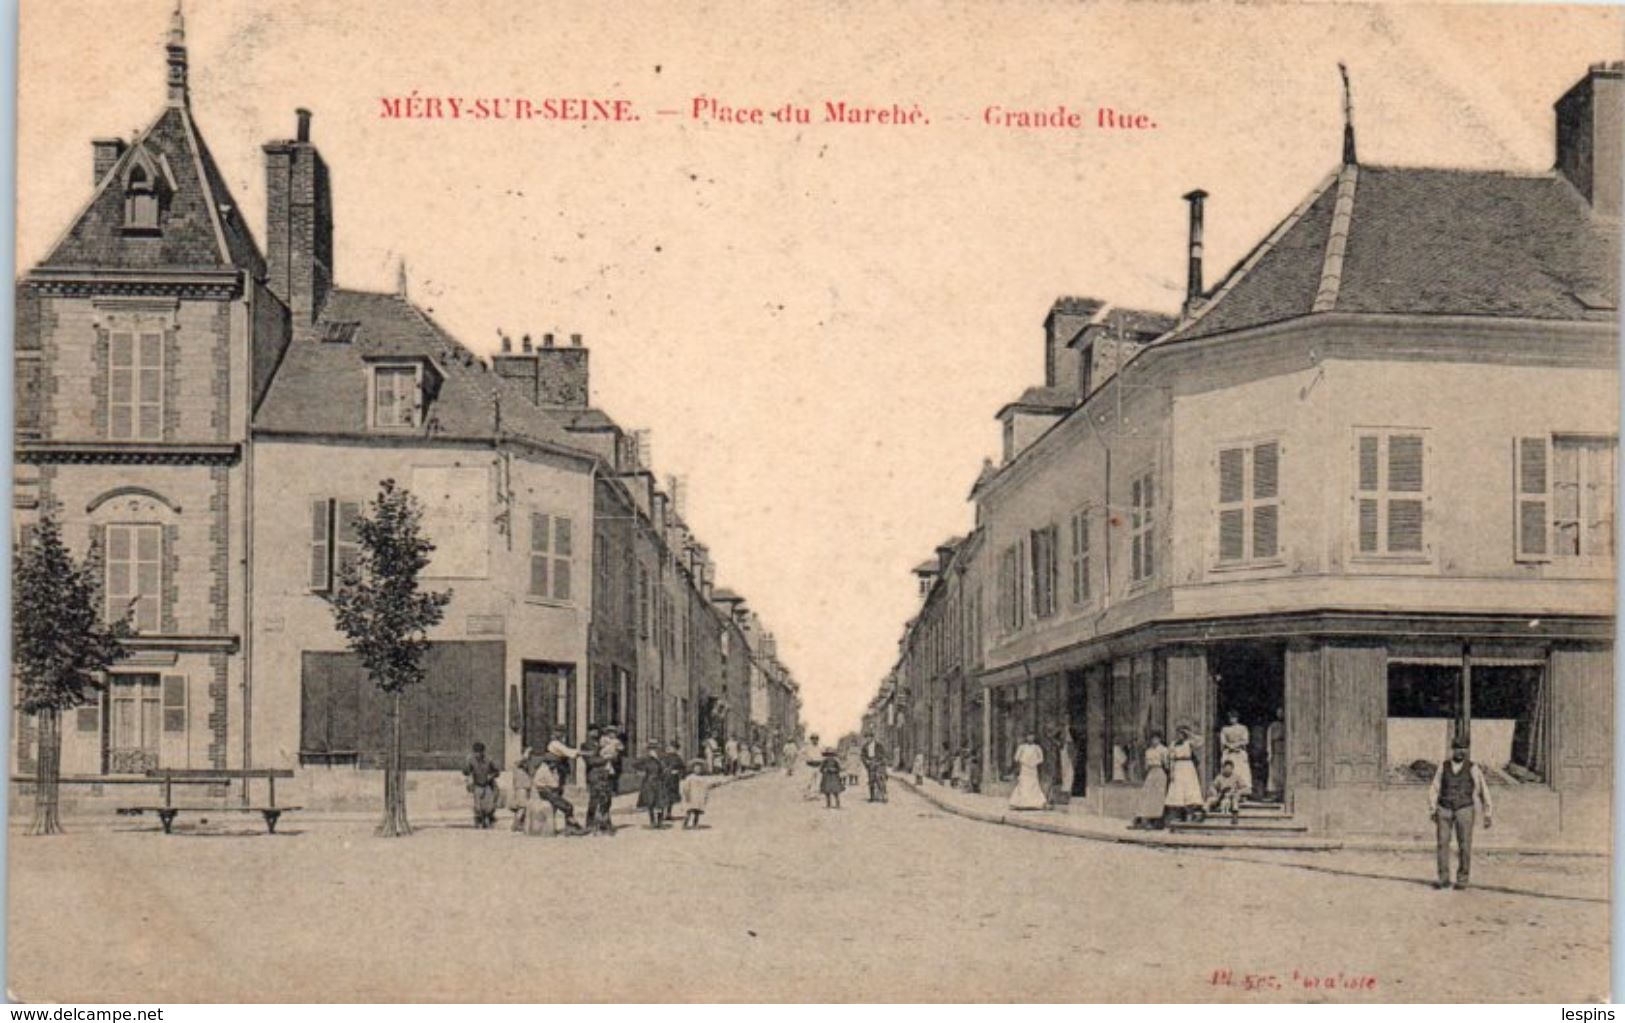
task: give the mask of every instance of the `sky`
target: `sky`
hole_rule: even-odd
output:
[[[264,247],[263,143],[293,134],[295,107],[313,110],[313,135],[333,173],[337,283],[389,291],[404,258],[411,296],[478,353],[495,352],[499,334],[581,333],[591,350],[593,400],[626,427],[651,429],[657,471],[687,480],[687,519],[718,560],[719,583],[741,592],[779,639],[780,656],[798,677],[810,728],[832,735],[852,728],[896,656],[901,627],[919,605],[911,568],[974,522],[967,494],[984,458],[998,454],[997,409],[1043,377],[1042,320],[1058,295],[1088,295],[1172,313],[1184,290],[1185,191],[1205,188],[1208,281],[1216,280],[1338,163],[1343,134],[1339,60],[1349,64],[1361,162],[1546,171],[1553,162],[1551,103],[1595,61],[1621,57],[1622,14],[1605,8],[1247,4],[715,2],[686,6],[681,21],[657,2],[588,8],[543,2],[189,0],[186,11],[194,115],[247,220]],[[90,139],[144,129],[162,108],[170,0],[27,0],[20,17],[18,268],[42,258],[90,194]],[[626,99],[640,120],[622,123],[384,118],[384,99],[417,96]],[[686,117],[698,96],[737,107],[809,106],[812,124],[725,124]],[[1078,110],[1088,128],[1024,130],[986,125],[982,112],[994,105],[1011,110]],[[925,124],[823,124],[824,101],[921,110]],[[1098,108],[1145,115],[1155,128],[1102,130],[1093,125]]]

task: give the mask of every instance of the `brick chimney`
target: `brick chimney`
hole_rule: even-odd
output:
[[[1191,315],[1203,299],[1203,257],[1204,203],[1207,193],[1198,188],[1181,197],[1189,204],[1188,271],[1187,288],[1183,311],[1185,316]]]
[[[1556,116],[1556,168],[1586,199],[1600,216],[1615,218],[1621,216],[1622,148],[1622,121],[1625,117],[1625,63],[1597,63],[1554,104]]]
[[[514,352],[511,339],[503,334],[501,342],[501,351],[492,358],[493,371],[500,377],[517,382],[523,392],[533,404],[539,402],[538,385],[538,360],[531,343],[530,334],[523,337],[523,345],[521,352]]]
[[[310,139],[310,111],[298,109],[296,138],[265,144],[267,184],[267,240],[270,290],[289,307],[295,325],[312,324],[322,309],[333,279],[333,216],[328,168]]]
[[[124,140],[117,138],[92,139],[93,157],[93,185],[99,185],[124,153],[127,147]]]
[[[555,346],[553,334],[546,334],[541,349],[535,353],[538,360],[538,379],[537,388],[539,405],[549,408],[586,409],[589,404],[589,388],[588,349],[582,346],[582,335],[571,334],[569,347]]]

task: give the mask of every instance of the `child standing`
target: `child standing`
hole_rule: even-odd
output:
[[[696,760],[691,765],[691,772],[682,779],[680,786],[682,803],[685,813],[683,825],[684,831],[698,829],[707,804],[710,785],[704,761]]]
[[[925,756],[923,752],[917,752],[914,757],[912,763],[913,782],[917,786],[922,785],[925,768]]]
[[[476,828],[487,829],[493,825],[499,798],[497,780],[501,772],[499,765],[488,757],[483,743],[475,742],[472,747],[472,753],[463,767],[467,790],[471,797],[473,819]]]
[[[835,749],[825,746],[818,769],[820,780],[820,791],[824,796],[827,808],[840,808],[840,794],[843,789],[842,768]]]

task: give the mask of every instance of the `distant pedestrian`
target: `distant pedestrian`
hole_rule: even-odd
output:
[[[1133,827],[1157,829],[1163,827],[1165,812],[1165,802],[1169,785],[1170,754],[1160,732],[1152,731],[1144,754],[1145,772],[1138,808],[1139,812],[1134,818]]]
[[[584,830],[574,817],[574,806],[563,794],[564,787],[582,753],[567,744],[568,728],[562,724],[554,727],[554,736],[537,762],[532,779],[532,800],[527,806],[526,833],[532,835],[551,829],[554,810],[565,814],[567,831],[572,834],[583,834]],[[548,804],[549,810],[539,813],[538,800]]]
[[[843,787],[841,775],[841,766],[836,751],[833,747],[826,747],[822,752],[822,758],[818,768],[820,783],[820,790],[825,799],[826,808],[840,808],[840,797]]]
[[[711,782],[703,762],[697,760],[692,764],[690,773],[682,779],[680,788],[681,794],[681,807],[684,813],[683,829],[691,830],[700,828],[700,820],[707,806],[709,789]]]
[[[923,752],[916,752],[913,758],[912,765],[912,771],[913,781],[916,786],[922,785],[925,768],[925,756]]]
[[[1446,889],[1452,887],[1450,872],[1450,842],[1454,833],[1459,859],[1454,888],[1465,889],[1470,886],[1471,852],[1476,808],[1482,808],[1484,826],[1487,830],[1492,824],[1492,804],[1489,790],[1480,767],[1469,759],[1469,742],[1464,736],[1453,741],[1451,758],[1440,765],[1430,784],[1428,798],[1430,815],[1436,826],[1437,858],[1437,888]]]
[[[1266,744],[1267,770],[1266,793],[1271,799],[1280,800],[1284,795],[1286,768],[1286,753],[1284,715],[1281,709],[1277,708],[1266,730]]]
[[[717,769],[718,745],[714,736],[708,735],[702,743],[702,750],[707,773],[714,773]]]
[[[664,771],[665,793],[664,816],[668,821],[672,815],[672,808],[681,801],[681,782],[689,772],[689,765],[681,751],[681,740],[675,738],[669,741],[667,751],[661,754]]]
[[[809,772],[807,782],[803,789],[802,797],[805,801],[817,798],[820,784],[820,777],[818,770],[822,760],[818,734],[814,733],[809,736],[801,757],[813,770]]]
[[[726,741],[724,746],[725,762],[725,770],[728,775],[734,775],[738,773],[740,756],[739,749],[739,744],[736,738],[730,737]]]
[[[632,768],[640,773],[641,778],[637,804],[638,808],[646,810],[650,828],[657,829],[665,827],[665,815],[669,809],[668,794],[669,788],[666,775],[667,769],[657,740],[648,740],[646,754],[633,763]]]
[[[1196,758],[1199,747],[1189,726],[1181,725],[1176,729],[1176,742],[1169,748],[1170,780],[1164,803],[1164,818],[1168,819],[1176,816],[1183,820],[1201,811],[1204,805],[1201,783],[1196,764]]]
[[[973,793],[979,793],[981,786],[981,763],[979,753],[972,747],[967,747],[966,756],[966,790]]]
[[[596,730],[590,730],[587,747],[581,754],[581,759],[586,767],[586,779],[588,792],[587,831],[613,836],[615,830],[611,817],[615,779],[613,763],[605,754],[600,735]]]
[[[763,749],[761,743],[753,743],[751,746],[751,767],[753,771],[759,772],[764,769],[765,763]]]
[[[530,801],[535,767],[533,751],[527,747],[513,766],[511,790],[509,794],[509,808],[513,815],[512,828],[514,832],[524,831],[527,808]]]
[[[477,742],[472,745],[472,753],[463,767],[467,790],[471,797],[475,828],[488,829],[494,825],[496,811],[499,801],[499,792],[497,781],[501,773],[501,767],[486,755],[486,748],[483,743]]]
[[[792,777],[798,757],[799,749],[794,739],[790,738],[785,740],[782,746],[781,753],[786,775]]]
[[[1039,771],[1045,760],[1044,752],[1037,742],[1035,733],[1028,733],[1015,752],[1014,763],[1018,769],[1017,783],[1009,798],[1009,808],[1017,810],[1037,810],[1046,808],[1047,802]]]
[[[888,767],[886,750],[882,743],[871,733],[865,733],[864,741],[860,748],[860,758],[867,775],[868,789],[868,798],[870,802],[887,802],[886,782]]]

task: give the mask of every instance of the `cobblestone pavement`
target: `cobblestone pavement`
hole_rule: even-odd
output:
[[[32,1001],[331,1000],[1194,1000],[1599,1001],[1608,995],[1608,906],[1589,897],[1605,864],[1487,858],[1474,871],[1484,890],[1436,891],[1424,884],[1432,865],[1424,857],[1290,862],[1095,843],[963,820],[899,791],[888,805],[868,805],[855,790],[838,812],[802,798],[803,779],[769,775],[716,791],[702,832],[651,831],[628,815],[615,838],[538,839],[441,823],[400,841],[374,839],[364,822],[289,819],[274,838],[239,820],[164,837],[133,822],[39,840],[11,831],[9,984],[14,997]]]

